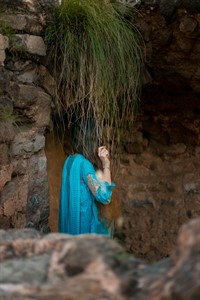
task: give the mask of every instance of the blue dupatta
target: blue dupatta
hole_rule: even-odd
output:
[[[81,165],[85,158],[79,154],[75,156],[71,154],[66,160],[63,167],[62,176],[61,190],[60,199],[59,222],[59,232],[63,233],[67,233],[71,234],[76,235],[80,233],[80,181]]]

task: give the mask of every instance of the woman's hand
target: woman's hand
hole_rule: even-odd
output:
[[[109,168],[110,166],[109,153],[105,146],[102,146],[98,148],[98,155],[101,161],[102,161],[103,167],[104,168]]]

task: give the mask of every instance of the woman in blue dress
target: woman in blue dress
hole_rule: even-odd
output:
[[[73,153],[69,155],[64,164],[62,174],[62,178],[60,198],[59,223],[59,232],[66,233],[74,235],[90,233],[102,234],[112,236],[112,220],[108,220],[106,216],[104,206],[108,206],[107,210],[109,210],[109,205],[111,202],[112,190],[115,185],[111,180],[110,164],[109,153],[105,146],[98,147],[98,140],[95,135],[93,122],[89,119],[82,124],[75,125],[75,130],[72,131],[72,139]]]

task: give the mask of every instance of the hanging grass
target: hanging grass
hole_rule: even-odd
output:
[[[126,16],[130,13],[130,8],[124,4],[120,3],[100,0],[63,0],[61,4],[55,8],[55,13],[52,21],[48,26],[46,30],[45,37],[49,53],[49,66],[57,83],[56,98],[57,110],[61,116],[66,113],[70,122],[75,113],[77,118],[93,117],[95,120],[95,128],[98,139],[101,139],[103,129],[107,141],[116,141],[121,139],[121,134],[126,125],[133,121],[136,108],[139,100],[138,96],[140,91],[141,73],[141,53],[138,36],[138,32],[128,20]]]

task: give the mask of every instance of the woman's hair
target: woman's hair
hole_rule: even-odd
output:
[[[97,154],[98,150],[98,146],[99,148],[102,144],[102,137],[97,135],[96,132],[95,123],[92,117],[88,118],[82,118],[73,122],[72,127],[72,133],[71,131],[72,137],[72,149],[74,153],[79,153],[81,154],[86,158],[94,165],[95,169],[101,169],[101,162]]]
[[[96,132],[95,122],[94,122],[93,118],[89,117],[90,118],[82,118],[73,122],[72,127],[71,135],[72,143],[72,149],[74,153],[80,153],[91,162],[96,170],[98,169],[102,170],[102,163],[98,156],[98,149],[102,144],[102,136]],[[121,207],[119,199],[115,190],[113,190],[112,200],[109,204],[105,205],[98,202],[97,203],[99,216],[104,223],[104,221],[110,225],[114,221],[115,221],[120,217],[121,213]]]

